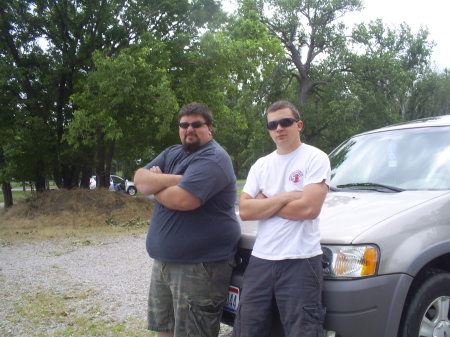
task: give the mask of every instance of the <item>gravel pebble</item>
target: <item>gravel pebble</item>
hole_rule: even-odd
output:
[[[6,331],[11,336],[22,336],[27,335],[26,327],[11,323],[5,317],[11,310],[11,303],[17,303],[22,294],[47,291],[69,297],[77,292],[83,291],[89,295],[84,298],[86,308],[92,303],[101,303],[102,314],[116,319],[141,318],[145,324],[148,287],[152,262],[145,249],[145,235],[134,235],[110,236],[100,239],[86,240],[74,238],[44,240],[16,243],[0,246],[0,281],[2,285],[0,309],[0,331]],[[220,337],[230,337],[232,329],[222,324]]]

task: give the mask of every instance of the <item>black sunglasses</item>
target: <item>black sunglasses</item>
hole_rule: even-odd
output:
[[[267,129],[269,130],[273,130],[277,129],[278,124],[282,127],[289,127],[293,125],[295,123],[299,121],[293,118],[285,118],[275,121],[271,121],[267,123]]]
[[[187,129],[190,125],[194,128],[200,128],[202,125],[207,124],[199,121],[196,121],[191,123],[185,122],[183,122],[179,123],[179,127],[183,129]]]

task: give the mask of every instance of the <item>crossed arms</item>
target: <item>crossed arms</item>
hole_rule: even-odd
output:
[[[264,194],[260,193],[253,199],[248,193],[243,192],[240,199],[239,210],[239,214],[242,220],[259,220],[266,219],[274,215],[291,220],[304,220],[317,218],[320,213],[322,206],[328,191],[328,187],[323,180],[321,183],[307,184],[302,192],[284,192],[274,196],[267,198]]]
[[[146,195],[154,195],[156,200],[164,206],[173,210],[184,211],[193,210],[201,206],[202,200],[193,194],[182,188],[177,186],[182,179],[182,175],[166,174],[161,172],[160,167],[154,166],[149,169],[141,168],[136,171],[134,178],[135,187],[142,193]]]

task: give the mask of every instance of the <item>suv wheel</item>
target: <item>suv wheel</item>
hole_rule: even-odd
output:
[[[129,187],[128,191],[127,191],[129,195],[130,195],[134,196],[137,192],[137,189],[135,187],[131,186],[132,187]]]
[[[437,269],[429,269],[419,275],[417,279],[413,283],[409,292],[402,317],[402,324],[401,322],[399,337],[419,337],[450,336],[450,273]]]

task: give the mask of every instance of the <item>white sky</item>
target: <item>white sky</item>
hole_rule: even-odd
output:
[[[428,29],[430,33],[429,40],[435,42],[431,59],[436,63],[438,69],[442,70],[446,68],[450,69],[450,0],[445,0],[362,0],[365,10],[348,14],[343,19],[347,26],[352,27],[354,23],[367,22],[381,18],[385,24],[398,26],[404,22],[410,26],[413,34],[416,34],[421,26]],[[233,0],[223,0],[223,5],[225,9],[229,9],[233,8]]]

